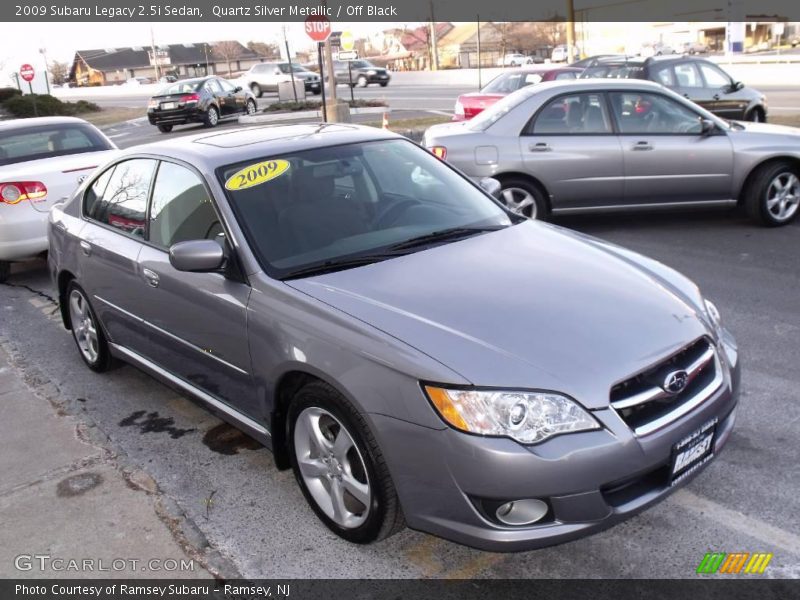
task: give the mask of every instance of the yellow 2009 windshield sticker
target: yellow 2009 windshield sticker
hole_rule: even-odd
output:
[[[234,191],[250,188],[270,181],[284,174],[290,167],[290,163],[286,160],[270,160],[250,165],[238,171],[229,177],[225,183],[225,188]]]

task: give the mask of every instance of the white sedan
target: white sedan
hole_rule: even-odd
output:
[[[86,121],[70,117],[43,117],[0,122],[0,283],[8,277],[11,262],[32,258],[46,251],[48,247],[47,232],[47,215],[53,205],[68,198],[84,178],[118,151],[114,143],[95,127]]]

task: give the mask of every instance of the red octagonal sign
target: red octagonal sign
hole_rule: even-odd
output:
[[[306,18],[305,23],[305,31],[312,40],[318,42],[324,42],[331,36],[331,24],[329,18],[323,15],[314,15]]]
[[[31,82],[34,78],[35,71],[33,67],[29,64],[24,64],[20,67],[19,74],[21,78],[27,82]]]

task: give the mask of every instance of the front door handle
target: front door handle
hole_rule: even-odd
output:
[[[639,141],[631,148],[635,151],[648,151],[653,150],[653,146],[649,142],[645,141]]]
[[[81,249],[82,253],[86,256],[90,255],[92,251],[92,247],[90,243],[86,241],[81,241],[80,244]]]
[[[143,269],[143,274],[144,278],[148,284],[150,286],[155,288],[159,286],[159,278],[158,274],[149,269]]]
[[[536,152],[545,152],[553,150],[547,143],[543,142],[538,143],[529,145],[529,150]]]
[[[720,99],[720,95],[719,94],[715,94],[713,97],[714,100],[718,100]]]

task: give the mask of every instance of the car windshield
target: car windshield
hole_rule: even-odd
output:
[[[508,94],[528,85],[542,82],[542,73],[511,72],[502,74],[497,77],[480,91],[484,93]]]
[[[16,128],[11,131],[0,133],[0,166],[67,155],[108,150],[113,148],[104,137],[89,124],[75,123]]]
[[[494,104],[471,119],[468,126],[471,131],[484,131],[509,112],[530,97],[535,91],[535,86],[526,86],[506,96]]]
[[[269,157],[260,157],[218,169],[217,173],[252,249],[267,272],[276,278],[285,279],[353,267],[418,251],[428,247],[511,225],[511,217],[492,199],[446,164],[411,142],[404,140],[377,141],[328,147]]]
[[[598,65],[589,67],[582,72],[579,77],[583,79],[590,78],[631,78],[635,79],[642,78],[643,74],[643,70],[640,65],[632,64],[617,64],[613,65]]]
[[[291,66],[293,72],[304,72],[309,70],[297,63],[292,63]],[[278,65],[278,66],[282,73],[286,74],[290,73],[290,67],[289,63],[282,63]]]
[[[182,94],[196,92],[204,81],[185,81],[181,82],[175,83],[161,90],[160,94],[163,95]]]

